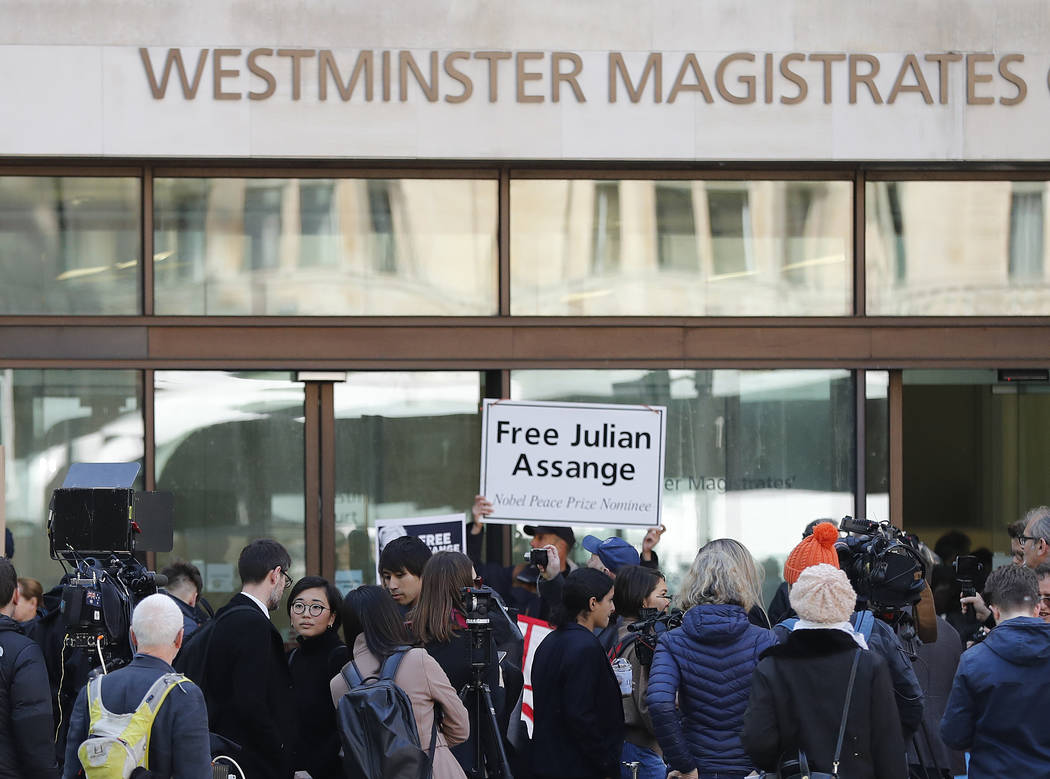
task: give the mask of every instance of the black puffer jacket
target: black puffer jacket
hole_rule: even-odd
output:
[[[53,728],[52,711],[47,671],[40,647],[24,634],[22,626],[6,615],[0,615],[0,779],[21,779],[28,776],[37,779],[58,779],[59,775],[52,738]]]

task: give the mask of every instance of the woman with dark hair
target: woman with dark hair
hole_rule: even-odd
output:
[[[560,605],[551,616],[558,629],[545,638],[537,650],[532,666],[535,724],[532,749],[533,770],[536,776],[561,779],[566,777],[611,779],[620,775],[620,759],[623,743],[624,719],[620,688],[607,656],[593,631],[607,627],[613,611],[614,581],[603,572],[589,568],[578,568],[565,578]]]
[[[299,645],[290,652],[288,660],[291,674],[296,730],[289,744],[293,770],[308,772],[312,777],[332,777],[337,779],[343,775],[339,758],[340,743],[334,710],[329,704],[329,681],[349,658],[349,653],[339,636],[341,596],[337,588],[325,579],[317,576],[301,578],[291,589],[287,602],[288,614]]]
[[[465,779],[464,772],[450,751],[450,746],[464,741],[469,734],[469,721],[466,709],[438,663],[423,649],[410,647],[412,638],[394,601],[384,589],[376,585],[365,585],[348,593],[343,603],[344,634],[347,644],[352,647],[352,659],[362,678],[378,675],[384,661],[397,651],[407,650],[394,677],[394,682],[410,697],[422,749],[429,752],[435,717],[439,717],[433,761],[432,779]],[[344,676],[339,672],[330,681],[331,701],[337,706],[340,699],[348,690]]]
[[[452,551],[438,551],[430,558],[423,568],[420,593],[408,618],[414,637],[439,664],[456,690],[460,691],[472,680],[471,663],[471,638],[464,613],[461,593],[464,588],[473,586],[474,572],[472,563],[466,555]],[[488,684],[496,711],[500,715],[501,733],[506,731],[503,690],[500,685],[499,660],[495,640],[490,638],[489,655],[491,661],[484,681]],[[471,722],[471,737],[451,750],[466,772],[472,770],[474,759],[474,744],[477,728],[476,723]]]
[[[773,631],[749,623],[748,612],[759,600],[759,573],[750,551],[733,539],[715,539],[699,550],[682,584],[677,603],[686,611],[682,626],[660,636],[651,668],[647,698],[650,713],[666,763],[685,779],[713,776],[737,779],[747,775],[755,768],[740,739],[751,687],[751,678],[762,652],[776,643]]]
[[[670,604],[666,580],[660,571],[640,566],[624,566],[618,570],[615,581],[613,598],[616,614],[621,617],[616,644],[609,653],[610,661],[622,658],[631,664],[632,688],[630,693],[622,693],[625,723],[625,737],[621,759],[621,779],[632,779],[633,775],[623,763],[639,762],[638,779],[665,779],[667,772],[645,700],[649,678],[649,666],[641,661],[638,652],[638,633],[628,631],[628,625],[638,621],[642,608],[653,608],[662,614]]]

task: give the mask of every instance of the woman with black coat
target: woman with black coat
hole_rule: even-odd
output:
[[[613,580],[603,572],[588,567],[573,570],[565,579],[560,604],[552,616],[558,628],[545,638],[536,651],[532,666],[535,726],[532,747],[532,766],[536,776],[550,779],[577,778],[609,779],[620,776],[620,758],[624,737],[624,718],[620,688],[606,653],[593,631],[607,627],[613,609]]]
[[[422,572],[420,593],[412,610],[408,616],[414,637],[445,672],[454,688],[459,692],[472,680],[471,661],[471,637],[463,610],[462,590],[474,584],[474,570],[470,559],[460,552],[441,551],[434,554],[425,565]],[[495,640],[490,638],[489,654],[491,661],[485,678],[499,719],[501,733],[506,733],[505,698],[500,682],[499,659]],[[471,713],[471,734],[466,741],[453,747],[451,751],[468,775],[474,767],[474,741],[479,730]]]
[[[321,577],[309,576],[301,579],[292,588],[287,601],[291,625],[297,634],[298,645],[289,655],[296,730],[289,740],[293,770],[306,772],[315,779],[326,777],[337,779],[343,776],[339,755],[340,741],[330,691],[330,680],[349,659],[349,651],[339,636],[341,594],[333,585]]]
[[[849,621],[857,598],[844,572],[826,563],[805,568],[790,591],[790,603],[800,618],[786,641],[765,651],[755,671],[742,734],[743,745],[760,770],[775,771],[781,761],[795,759],[803,749],[811,771],[831,772],[854,661],[856,665],[837,774],[852,779],[904,779],[908,774],[904,744],[888,666],[880,655],[867,649],[864,637],[855,631]]]

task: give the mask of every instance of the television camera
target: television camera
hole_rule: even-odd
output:
[[[841,520],[839,529],[849,534],[836,544],[840,560],[840,566],[847,574],[860,599],[878,616],[891,617],[888,621],[898,620],[905,609],[918,601],[925,584],[926,564],[919,550],[919,543],[917,537],[905,533],[888,522],[879,522],[847,516]]]
[[[638,645],[636,649],[636,654],[640,663],[648,668],[651,664],[660,633],[679,627],[682,623],[684,616],[684,611],[677,609],[672,609],[661,614],[657,608],[642,607],[639,611],[638,620],[628,625],[627,630],[631,633],[636,633]]]
[[[64,567],[60,610],[64,626],[63,649],[84,649],[91,665],[100,665],[103,672],[130,662],[133,655],[129,634],[132,610],[139,601],[167,583],[163,577],[148,570],[136,556],[137,551],[171,551],[172,545],[173,496],[169,493],[135,492],[131,487],[140,467],[135,463],[112,464],[73,464],[62,487],[53,491],[47,525],[51,557]]]

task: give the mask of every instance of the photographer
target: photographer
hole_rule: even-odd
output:
[[[623,659],[630,663],[632,682],[630,694],[625,694],[621,688],[625,722],[625,739],[621,759],[621,779],[633,779],[628,769],[622,764],[636,762],[640,764],[636,779],[665,779],[667,771],[649,713],[645,697],[647,692],[652,654],[641,658],[639,643],[641,639],[638,633],[628,631],[628,625],[638,622],[642,609],[655,609],[659,615],[665,613],[670,603],[665,577],[658,571],[640,566],[626,566],[618,572],[615,581],[613,598],[616,612],[621,618],[616,645],[610,653],[610,660]]]
[[[462,590],[474,585],[474,571],[469,558],[458,552],[442,551],[434,554],[423,568],[420,592],[414,608],[409,615],[410,626],[416,640],[440,666],[457,692],[463,690],[471,681],[471,636],[462,602]],[[489,687],[500,722],[506,724],[505,697],[500,682],[498,651],[494,640],[490,638],[489,657],[493,658],[484,681]],[[476,727],[472,727],[468,740],[452,748],[452,753],[466,772],[473,767]]]

